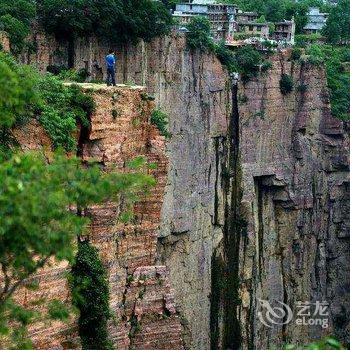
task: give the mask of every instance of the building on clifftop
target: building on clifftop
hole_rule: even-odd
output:
[[[271,36],[271,39],[276,41],[280,43],[284,43],[287,45],[294,45],[295,41],[295,22],[293,17],[292,20],[285,20],[280,22],[274,23],[275,27],[275,29]]]
[[[326,23],[328,18],[329,13],[321,13],[319,8],[313,7],[311,7],[307,15],[308,19],[308,23],[307,24],[303,29],[306,34],[313,34],[318,33],[322,30]]]
[[[173,17],[178,20],[179,25],[184,25],[188,24],[193,16],[205,16],[210,22],[213,39],[216,41],[226,40],[227,37],[233,34],[229,32],[233,30],[233,23],[239,8],[235,5],[223,4],[218,4],[211,0],[194,0],[190,3],[183,3],[177,4],[174,12],[173,13]]]

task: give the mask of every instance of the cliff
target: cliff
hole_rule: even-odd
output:
[[[91,118],[91,127],[88,133],[81,131],[79,139],[82,161],[91,161],[96,162],[107,171],[125,171],[127,162],[140,155],[145,157],[148,161],[157,165],[155,170],[150,171],[158,182],[150,194],[138,201],[134,208],[135,216],[131,224],[118,223],[117,217],[121,211],[122,203],[111,203],[86,209],[85,213],[91,220],[89,239],[99,250],[102,260],[108,271],[111,295],[110,305],[115,317],[115,322],[110,322],[110,337],[118,349],[138,348],[141,342],[144,349],[168,349],[170,345],[174,349],[183,349],[181,336],[182,328],[174,303],[174,294],[170,284],[168,269],[164,266],[156,264],[157,232],[160,222],[160,213],[163,201],[167,170],[167,160],[165,154],[165,141],[156,128],[150,124],[150,114],[154,106],[143,88],[122,86],[111,88],[90,84],[82,84],[82,88],[92,94],[96,104],[96,110]],[[58,264],[53,263],[34,277],[39,283],[40,287],[36,293],[22,290],[17,293],[17,299],[25,305],[31,307],[32,301],[44,298],[48,301],[54,299],[69,301],[69,290],[66,279],[67,264]],[[37,349],[69,349],[80,348],[77,336],[76,319],[69,323],[51,322],[37,322],[30,326],[29,333]],[[50,157],[50,140],[37,122],[31,122],[14,132],[23,150],[43,150]]]
[[[108,89],[96,93],[99,109],[92,121],[92,133],[84,142],[83,159],[93,158],[107,166],[115,163],[119,167],[133,154],[144,154],[162,164],[155,174],[159,184],[152,196],[136,206],[137,217],[143,218],[136,226],[114,227],[112,219],[118,211],[115,204],[90,210],[94,220],[92,236],[111,272],[112,304],[119,315],[127,314],[127,320],[138,314],[134,301],[145,268],[149,277],[152,312],[160,306],[160,313],[171,314],[170,320],[144,316],[146,334],[129,338],[130,324],[122,320],[116,330],[111,326],[111,334],[121,348],[132,345],[140,349],[150,349],[147,339],[161,342],[157,349],[169,349],[183,346],[188,349],[251,348],[268,349],[270,345],[281,345],[283,341],[303,342],[332,333],[349,343],[349,271],[348,267],[350,227],[349,208],[349,137],[345,125],[331,116],[324,68],[290,62],[287,55],[273,55],[273,67],[265,74],[260,74],[246,84],[232,85],[227,73],[214,56],[186,50],[184,38],[176,36],[116,49],[119,58],[117,72],[118,80],[147,86],[147,92],[155,97],[155,103],[169,115],[169,130],[172,135],[165,148],[164,140],[145,122],[133,129],[131,119],[147,120],[148,102],[143,101],[138,89],[122,89],[115,102]],[[257,299],[269,300],[272,306],[284,301],[296,314],[298,302],[329,302],[330,328],[296,325],[295,322],[274,324],[269,328],[259,321],[258,312],[263,311]],[[91,39],[76,42],[75,67],[90,69],[93,78],[101,78],[106,46]],[[52,41],[37,34],[39,50],[26,60],[38,63],[43,71],[49,63],[65,64],[66,46]],[[281,95],[279,83],[282,72],[290,74],[295,81],[295,90],[286,95]],[[111,119],[112,102],[125,112],[125,118]],[[41,338],[57,339],[57,333],[42,328]],[[161,289],[155,278],[160,274],[166,282]],[[134,275],[132,284],[128,282],[127,275]]]
[[[344,341],[349,342],[349,320],[344,316],[350,312],[348,281],[350,276],[347,262],[350,244],[349,199],[349,138],[342,122],[331,116],[329,96],[324,68],[290,62],[287,54],[273,57],[273,67],[266,75],[262,75],[240,88],[240,95],[243,101],[240,105],[241,147],[244,192],[242,201],[248,223],[247,232],[241,243],[239,254],[241,294],[240,319],[243,337],[247,344],[253,344],[265,349],[273,344],[280,346],[283,341],[295,342],[319,338],[323,335],[333,333]],[[320,326],[299,326],[294,323],[274,325],[269,330],[257,319],[258,299],[268,300],[274,306],[279,300],[290,306],[295,315],[298,311],[297,302],[329,302],[329,328],[324,329]],[[291,94],[281,95],[279,82],[282,72],[293,76],[295,88]]]

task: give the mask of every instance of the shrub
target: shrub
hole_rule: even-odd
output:
[[[27,44],[25,39],[28,35],[30,31],[30,27],[32,20],[34,20],[36,13],[36,9],[35,2],[31,0],[20,0],[16,1],[6,0],[0,0],[0,29],[5,30],[9,34],[11,50],[13,53],[18,54],[25,48]]]
[[[58,75],[59,79],[66,81],[70,81],[82,83],[86,81],[86,80],[90,75],[90,73],[84,68],[82,68],[78,70],[75,69],[61,70]]]
[[[156,126],[160,132],[160,134],[166,137],[167,138],[168,138],[172,135],[168,132],[167,125],[168,127],[168,118],[167,114],[158,109],[157,109],[153,111],[150,121],[151,121],[151,124]]]
[[[0,51],[0,127],[11,128],[15,123],[32,114],[33,105],[39,102],[40,97],[36,87],[39,77],[37,73],[27,66],[17,64],[11,56]]]
[[[329,16],[326,25],[323,29],[323,33],[326,37],[328,42],[335,44],[342,44],[349,41],[350,37],[350,33],[349,29],[350,25],[350,2],[347,0],[339,0],[336,6],[331,7]]]
[[[24,23],[8,14],[7,14],[0,17],[0,27],[9,34],[10,46],[11,50],[14,54],[18,54],[22,51],[25,46],[25,40],[29,33],[29,27],[24,24]]]
[[[235,58],[234,54],[231,50],[227,48],[224,41],[223,41],[216,45],[215,46],[215,53],[220,62],[227,67],[227,68],[230,72],[237,71],[236,61]]]
[[[308,86],[305,84],[300,84],[299,86],[298,84],[297,91],[301,93],[305,93],[307,90]]]
[[[294,84],[293,80],[291,76],[287,74],[282,74],[280,81],[280,90],[283,95],[285,95],[289,93],[293,90],[294,86]]]
[[[109,305],[109,288],[106,270],[99,257],[98,250],[87,241],[78,243],[78,252],[71,270],[71,279],[72,300],[73,304],[80,312],[78,323],[79,327],[79,335],[81,339],[83,350],[110,350],[114,348],[108,338],[108,331],[107,327],[108,321],[111,317]]]
[[[272,67],[272,62],[267,60],[265,60],[262,64],[261,69],[264,73],[265,72],[271,69]]]
[[[282,350],[345,350],[345,349],[335,338],[331,337],[326,337],[326,338],[319,341],[316,341],[311,343],[304,346],[296,346],[289,344],[284,346]],[[270,350],[276,350],[276,348],[270,348]]]
[[[313,44],[306,49],[307,60],[310,64],[315,65],[319,65],[323,63],[325,58],[324,55],[323,51],[321,46],[317,44]]]
[[[242,79],[246,81],[253,77],[257,73],[259,69],[259,65],[262,64],[263,60],[262,55],[254,48],[250,46],[244,46],[244,47],[237,49],[235,53],[236,64],[242,76]]]
[[[90,96],[83,94],[79,87],[75,85],[68,87],[64,86],[59,79],[51,75],[47,75],[42,77],[38,85],[38,89],[41,95],[42,101],[37,107],[40,116],[39,121],[52,139],[54,148],[61,147],[68,151],[72,151],[76,149],[76,139],[74,136],[78,123],[85,127],[89,127],[89,118],[94,109],[94,102]]]
[[[194,16],[191,20],[187,27],[188,30],[187,35],[187,44],[190,48],[194,49],[198,49],[202,51],[206,51],[214,49],[214,44],[211,35],[211,30],[210,23],[208,19],[202,16]]]
[[[350,112],[350,92],[349,88],[350,84],[350,74],[344,70],[344,62],[348,61],[348,52],[350,48],[349,46],[338,47],[328,46],[321,46],[324,54],[327,76],[328,87],[330,91],[332,113],[334,117],[344,120],[348,120]]]

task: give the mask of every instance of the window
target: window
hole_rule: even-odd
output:
[[[249,25],[249,31],[253,31],[254,27],[251,25]]]

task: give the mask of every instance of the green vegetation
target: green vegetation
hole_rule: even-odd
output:
[[[68,151],[72,151],[76,149],[76,140],[74,133],[77,129],[77,125],[79,124],[85,127],[89,127],[89,117],[94,109],[94,103],[91,97],[82,93],[77,85],[69,86],[64,86],[62,82],[56,77],[49,74],[41,76],[28,66],[17,64],[8,54],[0,53],[0,80],[2,83],[2,91],[0,99],[0,110],[1,114],[0,127],[1,147],[3,155],[11,144],[11,132],[10,128],[14,125],[26,122],[33,117],[37,118],[52,139],[54,148],[61,147]]]
[[[316,65],[321,65],[324,61],[324,57],[323,46],[317,44],[313,44],[313,45],[308,46],[305,51],[305,53],[307,57],[307,61],[312,64],[318,66]]]
[[[299,60],[305,60],[310,64],[317,66],[325,65],[327,74],[328,87],[330,92],[332,113],[334,117],[344,120],[349,120],[350,110],[350,93],[349,89],[350,81],[350,45],[336,46],[325,44],[309,44],[305,49],[305,56],[300,56]],[[307,87],[302,85],[298,87],[298,91],[306,91]],[[294,50],[300,50],[299,48],[295,48],[292,53],[292,57],[297,61],[297,56],[293,55]]]
[[[150,122],[157,127],[160,132],[161,135],[167,137],[165,138],[169,138],[171,135],[168,130],[168,118],[167,114],[162,111],[158,109],[154,110],[151,116]]]
[[[11,44],[11,49],[13,53],[17,54],[23,50],[28,43],[27,43],[26,39],[30,32],[30,25],[34,18],[35,18],[36,12],[35,2],[28,0],[20,0],[15,2],[8,0],[0,0],[0,29],[6,31],[9,35],[10,40]]]
[[[35,88],[37,81],[37,75],[27,66],[18,65],[11,56],[0,52],[0,84],[1,88],[0,101],[0,128],[8,128],[22,119],[25,114],[32,114],[32,109],[30,106],[39,102],[39,95]]]
[[[47,75],[38,80],[38,88],[42,102],[38,106],[39,120],[51,138],[55,148],[61,147],[68,151],[72,151],[76,150],[76,138],[73,133],[77,130],[77,123],[87,128],[89,125],[89,117],[94,109],[94,102],[90,96],[82,93],[77,85],[73,85],[68,87],[63,85],[59,79],[51,75]]]
[[[335,6],[331,9],[330,14],[325,27],[323,33],[327,39],[328,42],[332,44],[341,44],[347,42],[349,42],[350,38],[350,2],[347,0],[339,0],[337,6]]]
[[[211,37],[211,30],[210,23],[208,19],[202,16],[193,17],[187,27],[188,31],[187,36],[187,44],[190,48],[194,49],[198,49],[202,51],[212,51],[214,47],[213,39]]]
[[[241,73],[243,80],[248,80],[255,76],[259,70],[259,66],[263,64],[265,60],[264,60],[262,55],[254,48],[251,46],[245,46],[235,51],[235,56],[237,71]]]
[[[287,95],[288,93],[292,92],[294,87],[294,83],[292,78],[290,75],[286,74],[282,74],[280,81],[280,90],[283,95]]]
[[[170,13],[162,3],[149,0],[89,0],[85,1],[75,0],[42,0],[38,6],[38,13],[42,24],[47,32],[55,34],[58,38],[73,39],[77,37],[82,37],[94,34],[112,42],[121,42],[134,41],[140,39],[149,40],[156,36],[162,35],[168,31],[169,26],[172,22]]]
[[[73,240],[84,233],[89,221],[86,217],[77,216],[75,212],[66,209],[70,207],[84,208],[94,203],[100,203],[108,199],[115,199],[122,194],[133,200],[135,194],[154,183],[152,178],[138,173],[128,174],[121,174],[115,173],[103,174],[97,166],[86,169],[80,166],[80,160],[76,158],[68,158],[62,154],[57,154],[50,164],[40,155],[30,153],[22,154],[14,154],[9,160],[0,164],[0,190],[2,194],[0,198],[0,214],[2,218],[2,223],[0,231],[0,264],[6,281],[0,286],[0,338],[6,344],[11,341],[17,343],[24,338],[25,328],[33,319],[35,315],[30,311],[15,304],[12,300],[13,293],[28,282],[27,288],[31,288],[30,277],[53,257],[57,260],[65,260],[72,261],[74,256]],[[66,314],[58,309],[58,305],[51,306],[50,315],[66,317]],[[18,327],[9,327],[10,320],[18,322]],[[19,330],[24,337],[17,338]]]
[[[99,257],[98,250],[87,241],[80,241],[78,244],[78,252],[71,270],[71,276],[70,281],[73,299],[73,305],[80,311],[79,322],[79,336],[80,336],[83,350],[109,350],[114,348],[108,338],[107,322],[111,317],[111,312],[109,306],[109,288],[106,270]]]
[[[304,346],[300,346],[288,345],[284,346],[282,350],[347,350],[342,346],[340,342],[338,342],[335,338],[331,337],[328,337],[318,342],[314,342]],[[276,350],[276,348],[272,348],[269,350]]]
[[[271,63],[265,59],[261,53],[251,46],[245,46],[232,51],[226,47],[224,42],[217,43],[216,45],[211,37],[209,20],[203,17],[194,17],[188,25],[187,42],[188,46],[193,49],[198,49],[202,51],[207,51],[215,53],[215,54],[223,65],[225,65],[229,72],[239,72],[241,75],[243,80],[246,81],[250,79],[262,68],[262,72],[271,68]]]
[[[291,56],[291,60],[294,61],[298,61],[301,57],[302,53],[302,49],[298,47],[296,47],[292,49]]]
[[[327,73],[328,86],[330,91],[331,99],[332,115],[342,120],[349,120],[350,110],[350,71],[349,67],[350,57],[350,46],[334,47],[326,45],[322,47],[323,55],[325,62]]]
[[[295,36],[295,40],[297,48],[298,47],[307,47],[307,45],[315,43],[319,43],[323,41],[324,41],[324,37],[320,34],[319,33],[315,33],[313,34],[299,34]]]
[[[44,0],[40,1],[20,0],[15,2],[8,0],[0,0],[0,30],[4,30],[9,33],[12,53],[19,54],[25,47],[32,48],[26,39],[30,33],[30,25],[37,19],[48,33],[53,34],[59,39],[69,40],[70,63],[69,68],[73,63],[73,58],[74,40],[78,37],[85,37],[91,35],[95,35],[112,43],[127,42],[134,42],[141,38],[148,41],[157,36],[163,35],[168,32],[172,23],[172,17],[164,4],[160,2],[151,0],[88,0],[84,1],[76,0]]]

